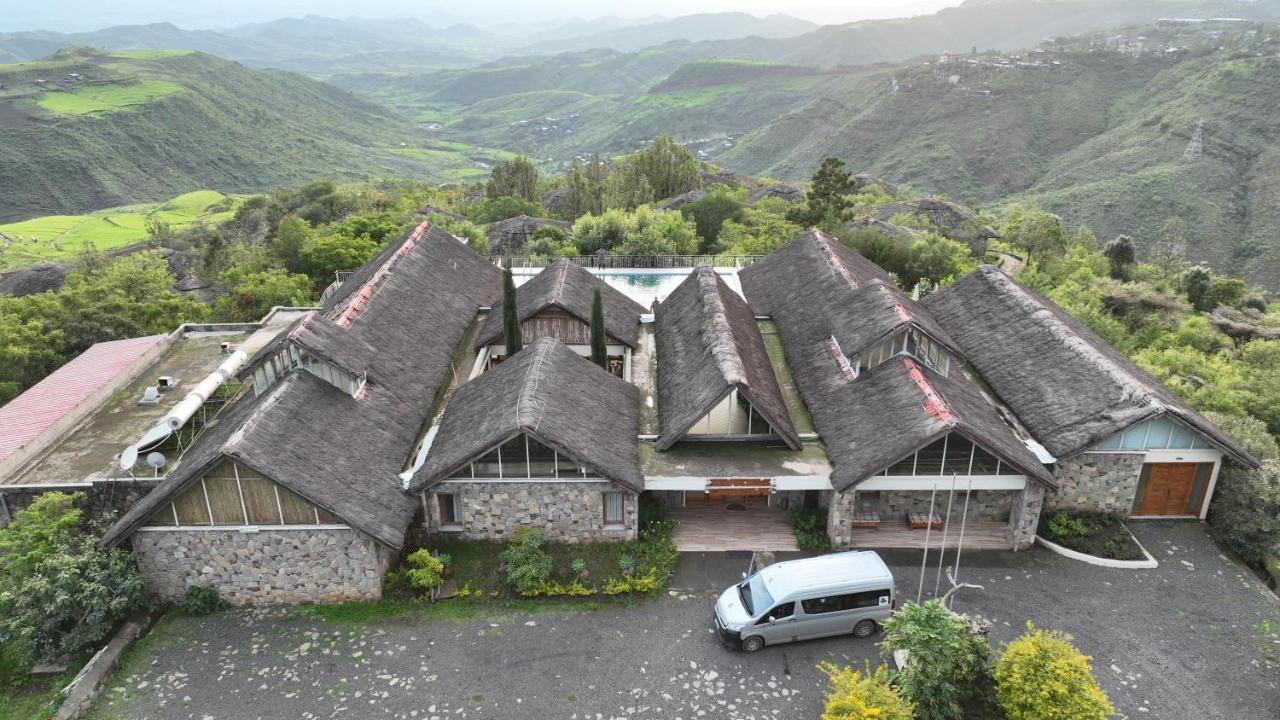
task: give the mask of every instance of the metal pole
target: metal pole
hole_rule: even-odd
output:
[[[970,475],[966,492],[966,497],[962,512],[962,520],[955,561],[953,582],[959,584],[959,565],[960,557],[963,546],[963,540],[966,526],[967,516],[967,509],[972,491],[972,475]]]
[[[935,480],[932,488],[930,504],[928,515],[926,519],[926,534],[922,560],[920,579],[918,589],[916,603],[920,603],[922,596],[923,589],[924,575],[927,569],[927,557],[929,546],[929,541],[931,530],[931,519],[933,511],[937,488],[937,481]]]
[[[953,476],[948,501],[946,516],[944,522],[944,534],[940,549],[940,553],[935,581],[935,590],[934,597],[937,598],[940,587],[940,580],[942,572],[942,566],[945,555],[946,542],[948,537],[949,531],[950,515],[952,507],[955,489],[956,477],[956,473],[953,472]]]

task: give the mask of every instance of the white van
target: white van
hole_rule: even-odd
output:
[[[896,607],[895,585],[890,570],[876,553],[868,551],[849,551],[770,565],[722,593],[715,606],[715,624],[718,636],[725,642],[746,652],[756,652],[765,646],[816,638],[848,634],[858,638],[870,637]]]

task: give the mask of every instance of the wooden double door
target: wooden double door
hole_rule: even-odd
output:
[[[1196,487],[1197,463],[1157,463],[1150,465],[1146,484],[1139,501],[1136,514],[1143,516],[1184,516],[1197,513],[1198,508],[1190,508]]]

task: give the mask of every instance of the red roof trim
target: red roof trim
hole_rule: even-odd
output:
[[[909,377],[917,386],[924,396],[923,408],[928,413],[942,422],[952,425],[958,424],[956,419],[941,396],[937,394],[914,360],[905,357],[900,361],[907,370]]]

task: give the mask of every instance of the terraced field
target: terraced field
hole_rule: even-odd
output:
[[[212,224],[228,219],[234,212],[238,199],[215,191],[203,190],[184,194],[164,203],[124,206],[81,215],[51,215],[8,224],[0,225],[0,246],[5,248],[0,255],[0,271],[22,267],[44,260],[59,262],[71,260],[90,242],[98,251],[112,250],[144,241],[148,236],[146,224],[149,217],[169,223],[175,230],[199,221]]]

